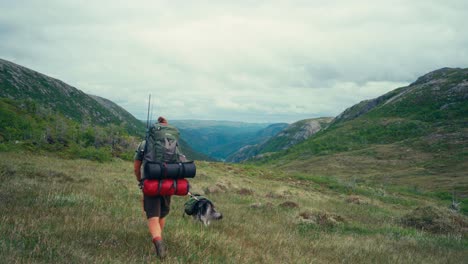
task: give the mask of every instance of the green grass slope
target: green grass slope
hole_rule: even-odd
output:
[[[183,207],[186,197],[173,197],[172,211],[168,217],[164,236],[169,252],[165,263],[464,263],[468,258],[467,218],[456,214],[452,218],[434,214],[429,218],[436,221],[434,232],[422,231],[418,223],[413,227],[407,225],[418,220],[407,216],[415,211],[428,211],[444,212],[447,202],[411,192],[369,187],[328,177],[316,177],[299,175],[287,175],[248,165],[228,165],[220,163],[199,162],[197,177],[191,180],[194,192],[209,191],[208,196],[224,215],[223,219],[206,228],[188,217],[182,217]],[[102,164],[84,160],[67,160],[24,153],[0,153],[0,259],[5,263],[144,263],[157,262],[141,204],[141,195],[132,172],[132,163],[123,161]],[[458,228],[451,229],[452,224]]]
[[[123,124],[128,132],[132,134],[144,133],[144,127],[142,123],[122,108],[117,106],[106,99],[100,98],[95,99],[80,90],[61,81],[5,60],[0,59],[0,97],[8,98],[18,100],[32,100],[41,106],[46,107],[78,122],[87,122],[98,125],[106,125],[111,124],[118,125]]]
[[[132,159],[138,140],[133,136],[128,133],[123,125],[119,126],[111,124],[105,126],[91,125],[88,123],[79,123],[67,117],[48,108],[42,107],[33,101],[29,100],[17,100],[0,98],[0,151],[10,151],[27,150],[34,153],[43,152],[52,152],[63,157],[76,158],[78,157],[101,161],[109,161],[113,157],[117,157],[125,159]]]
[[[291,171],[298,171],[324,175],[336,175],[349,178],[357,178],[385,184],[388,183],[427,188],[431,190],[456,191],[468,196],[468,164],[467,160],[468,148],[468,69],[456,69],[444,68],[425,75],[409,86],[399,88],[376,99],[362,102],[348,109],[336,118],[330,126],[304,142],[293,147],[284,152],[268,157],[263,161]]]

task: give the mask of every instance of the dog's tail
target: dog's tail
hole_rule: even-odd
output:
[[[192,198],[198,201],[200,200],[195,196],[201,196],[197,194],[194,195],[190,192],[188,192],[188,195]]]

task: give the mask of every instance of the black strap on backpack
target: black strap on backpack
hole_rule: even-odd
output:
[[[178,193],[177,192],[177,179],[174,179],[173,182],[174,190],[174,194]]]
[[[160,195],[161,193],[161,188],[163,183],[163,179],[161,179],[160,181],[159,179],[158,190],[157,195]]]

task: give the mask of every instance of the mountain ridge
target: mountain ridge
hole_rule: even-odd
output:
[[[332,124],[334,123],[351,120],[367,113],[377,107],[397,103],[400,98],[412,93],[422,93],[422,89],[429,86],[434,86],[432,91],[437,91],[440,89],[439,85],[446,85],[444,80],[448,78],[454,78],[455,81],[467,76],[462,73],[467,71],[467,69],[459,68],[450,68],[446,67],[428,73],[420,77],[414,82],[407,86],[403,87],[397,88],[383,95],[373,99],[361,101],[361,102],[347,109],[340,114],[333,120]],[[463,80],[460,83],[453,87],[455,90],[467,85]],[[464,99],[468,99],[468,95],[464,94]]]
[[[43,106],[48,107],[63,114],[67,117],[73,119],[78,122],[89,121],[96,124],[103,125],[112,123],[117,124],[125,122],[125,126],[128,132],[135,135],[144,132],[144,126],[134,117],[124,109],[109,100],[99,97],[89,95],[78,89],[60,80],[45,75],[33,70],[6,60],[0,59],[0,84],[2,88],[0,91],[0,97],[4,97],[17,100],[31,99]]]
[[[312,174],[340,176],[344,179],[354,178],[363,181],[409,186],[439,191],[454,191],[468,195],[468,184],[466,154],[468,150],[468,69],[443,68],[424,75],[408,86],[398,88],[374,99],[363,101],[347,109],[335,118],[328,128],[317,133],[305,141],[279,153],[264,157],[259,161],[292,172]]]

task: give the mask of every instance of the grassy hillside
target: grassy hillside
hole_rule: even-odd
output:
[[[350,108],[336,118],[330,126],[304,142],[293,147],[284,152],[265,158],[265,162],[287,170],[357,179],[385,184],[389,183],[439,191],[454,191],[468,196],[467,158],[468,150],[468,69],[442,69],[423,76],[410,86],[399,88],[378,98],[362,102]]]
[[[464,263],[468,258],[468,223],[465,217],[447,212],[446,216],[440,214],[430,215],[436,224],[426,226],[431,232],[407,225],[416,221],[407,214],[414,215],[415,208],[432,208],[437,212],[446,212],[447,202],[415,193],[364,186],[360,184],[310,175],[286,175],[252,166],[199,162],[197,177],[191,181],[194,193],[205,191],[225,217],[207,228],[181,214],[186,197],[174,197],[164,236],[169,252],[166,263],[457,263]],[[0,259],[6,263],[148,263],[156,261],[141,205],[141,195],[133,175],[131,162],[117,161],[103,164],[84,160],[67,160],[24,153],[0,153],[0,253]]]
[[[118,157],[126,159],[133,158],[134,151],[139,141],[133,136],[129,135],[124,126],[119,126],[112,124],[104,126],[92,125],[88,123],[80,123],[68,118],[57,112],[53,111],[49,108],[42,107],[34,101],[30,100],[16,100],[0,98],[0,151],[7,151],[28,150],[32,152],[51,152],[59,154],[64,157],[76,158],[78,157],[101,161],[108,161],[113,157]]]
[[[5,60],[0,59],[0,97],[18,100],[32,100],[42,107],[51,109],[56,112],[79,123],[87,122],[96,125],[123,125],[129,133],[135,135],[144,132],[144,126],[134,117],[122,108],[103,98],[94,98],[75,88],[61,81]]]

